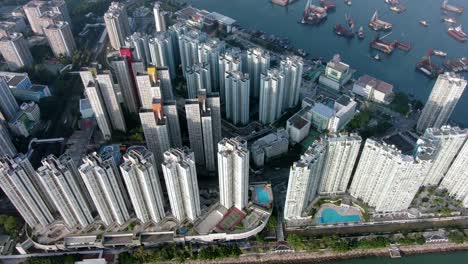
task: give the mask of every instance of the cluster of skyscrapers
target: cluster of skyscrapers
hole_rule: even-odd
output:
[[[70,58],[76,49],[76,45],[71,28],[71,21],[65,1],[61,0],[41,1],[43,0],[33,0],[22,7],[25,15],[34,34],[45,36],[50,46],[55,57],[60,58],[61,56]],[[26,66],[31,66],[34,62],[28,45],[22,33],[14,31],[14,27],[12,30],[5,31],[0,36],[0,52],[5,59],[11,69],[14,70]]]

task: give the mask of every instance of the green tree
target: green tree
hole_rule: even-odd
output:
[[[5,221],[4,224],[5,231],[9,234],[13,234],[17,232],[19,223],[17,218],[16,218],[13,216],[8,216]]]

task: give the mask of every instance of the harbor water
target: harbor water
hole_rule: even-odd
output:
[[[440,8],[443,0],[420,0],[416,1],[402,0],[401,3],[407,7],[406,11],[400,14],[393,13],[383,0],[353,0],[351,6],[347,6],[343,0],[335,0],[337,7],[335,12],[329,13],[326,21],[318,26],[298,24],[307,0],[299,0],[286,7],[274,5],[268,0],[186,0],[195,7],[221,13],[234,18],[242,27],[259,30],[284,38],[288,38],[295,47],[304,49],[309,53],[310,58],[321,57],[328,61],[335,54],[340,54],[343,61],[357,70],[356,78],[365,73],[393,84],[396,91],[403,91],[425,102],[429,95],[435,80],[429,78],[415,69],[416,64],[425,55],[428,50],[433,49],[447,52],[449,59],[468,56],[468,43],[460,43],[447,34],[448,25],[441,21],[443,16],[455,17],[468,33],[468,11],[461,15],[450,13],[445,15]],[[408,53],[396,48],[392,55],[380,54],[381,62],[372,58],[377,54],[377,50],[371,50],[369,45],[376,32],[368,28],[368,22],[375,10],[379,11],[380,18],[393,24],[393,32],[384,39],[390,41],[397,40],[411,43],[412,48]],[[360,40],[356,37],[352,39],[347,39],[337,36],[333,31],[333,27],[339,23],[346,26],[346,15],[351,16],[356,25],[356,30],[362,25],[366,35],[364,40]],[[452,116],[453,120],[468,126],[468,91],[465,91]],[[451,0],[450,4],[468,7],[468,2],[463,0]],[[444,59],[433,56],[433,61],[442,66]],[[420,20],[426,20],[429,24],[428,28],[420,25]],[[319,0],[314,0],[315,4],[319,5]]]

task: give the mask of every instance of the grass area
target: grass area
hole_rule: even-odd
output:
[[[370,122],[373,117],[373,115],[370,110],[366,108],[359,113],[355,115],[353,119],[347,124],[346,130],[353,132],[358,132],[363,139],[375,136],[383,135],[386,131],[392,127],[392,124],[384,118],[379,120],[376,125],[371,125]]]

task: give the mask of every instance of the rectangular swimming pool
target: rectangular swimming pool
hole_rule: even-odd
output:
[[[337,212],[333,209],[332,208],[328,208],[323,210],[320,217],[318,217],[317,222],[320,224],[334,224],[341,223],[360,222],[362,218],[358,215],[342,215]]]
[[[271,202],[270,200],[268,191],[261,187],[255,187],[255,189],[257,196],[258,203],[263,204],[267,204]]]

